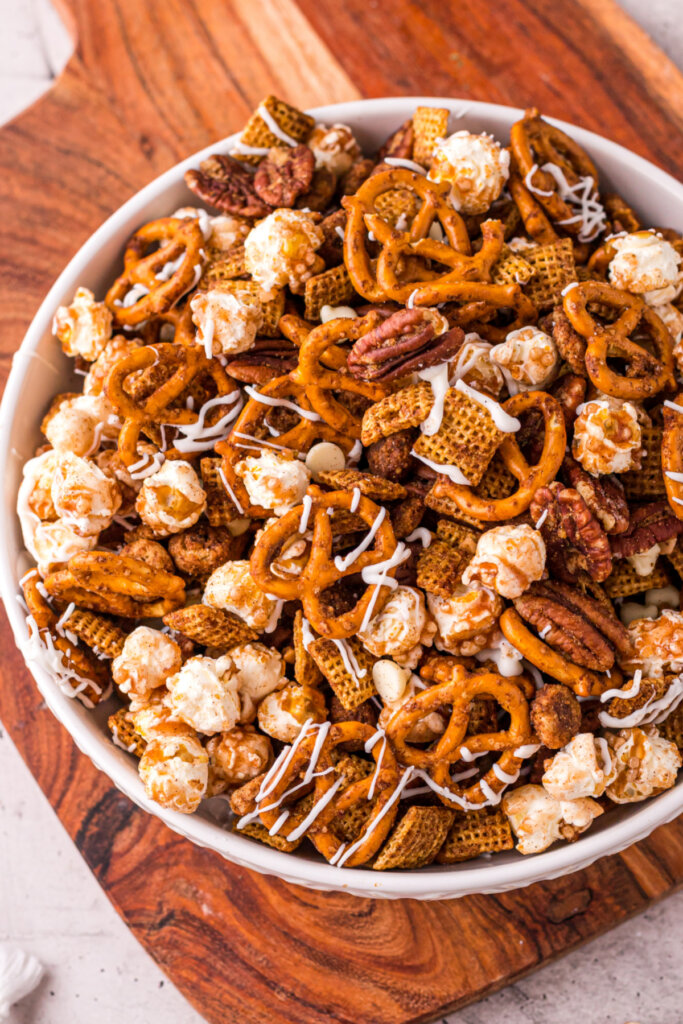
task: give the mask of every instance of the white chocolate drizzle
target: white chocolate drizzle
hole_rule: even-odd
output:
[[[500,404],[492,398],[467,384],[461,379],[455,383],[455,389],[463,393],[473,401],[485,407],[491,416],[497,429],[505,433],[513,433],[519,430],[521,426],[520,421],[503,410]]]
[[[316,413],[302,408],[295,403],[285,399],[277,399],[262,394],[250,385],[246,385],[244,389],[251,398],[260,403],[274,407],[282,407],[287,408],[295,412],[303,418],[313,422],[317,422],[322,418]]]

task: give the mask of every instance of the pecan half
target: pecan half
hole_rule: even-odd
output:
[[[434,325],[427,312],[420,309],[403,309],[394,313],[355,343],[348,356],[348,369],[353,376],[362,380],[376,380],[389,381],[446,361],[458,351],[464,339],[464,331],[456,327],[435,338]]]
[[[551,395],[557,400],[561,407],[568,436],[577,416],[577,409],[585,400],[587,385],[586,379],[574,373],[566,373],[553,383],[548,390]]]
[[[408,476],[413,462],[411,451],[414,442],[417,436],[417,431],[413,429],[405,429],[377,441],[368,448],[366,453],[370,470],[373,474],[384,477],[395,482],[400,482]]]
[[[563,465],[564,474],[570,485],[577,490],[590,510],[600,523],[607,534],[622,534],[629,528],[630,513],[621,482],[615,476],[604,476],[594,477],[585,471],[579,463],[567,453]]]
[[[315,160],[312,150],[303,144],[295,147],[272,147],[268,154],[259,164],[253,179],[253,185],[256,193],[264,202],[273,207],[284,208],[291,208],[299,196],[308,191],[312,181],[315,165]]]
[[[391,135],[387,139],[380,149],[378,155],[378,159],[381,163],[386,157],[401,158],[403,159],[412,157],[414,138],[413,119],[408,119]]]
[[[256,340],[251,349],[238,355],[225,365],[226,372],[235,379],[244,383],[265,383],[294,369],[298,362],[298,349],[287,339],[263,339]]]
[[[615,558],[621,559],[647,551],[656,544],[666,541],[683,533],[683,521],[676,518],[665,501],[661,501],[639,506],[632,510],[628,530],[611,540],[612,553]]]
[[[552,336],[562,357],[568,364],[574,373],[583,377],[587,377],[585,362],[586,346],[586,341],[572,326],[561,305],[557,305],[552,312]]]
[[[264,217],[272,209],[255,193],[252,176],[240,162],[226,155],[214,154],[201,163],[199,170],[192,169],[185,172],[185,184],[203,201],[224,213],[237,214],[248,217]]]
[[[582,573],[586,573],[594,580],[600,582],[608,577],[612,569],[612,554],[609,541],[602,527],[579,492],[556,482],[547,487],[539,488],[535,494],[530,507],[530,513],[535,523],[547,512],[539,529],[546,545],[547,563],[553,575],[566,582],[572,582]]]
[[[613,667],[617,653],[623,659],[633,655],[633,648],[628,631],[604,605],[573,588],[561,583],[544,581],[533,584],[514,604],[518,614],[543,634],[544,642],[570,659],[574,663],[595,671],[607,671]]]

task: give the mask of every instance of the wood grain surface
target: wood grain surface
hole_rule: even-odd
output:
[[[683,157],[683,77],[610,0],[259,0],[65,0],[61,10],[76,39],[75,55],[51,92],[0,132],[0,231],[0,368],[4,382],[14,350],[55,275],[100,222],[143,184],[188,153],[240,127],[253,106],[271,90],[301,106],[379,95],[438,94],[529,105],[608,135],[675,173]],[[404,1024],[428,1021],[489,993],[612,927],[683,884],[683,818],[658,830],[648,840],[572,876],[503,895],[428,904],[363,900],[340,894],[317,894],[242,870],[186,842],[134,807],[84,758],[44,707],[3,622],[2,632],[0,716],[53,807],[107,894],[139,940],[209,1022],[250,1024]]]

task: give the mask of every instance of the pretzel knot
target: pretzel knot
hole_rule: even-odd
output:
[[[153,424],[182,425],[196,422],[199,412],[178,404],[178,400],[199,375],[206,374],[213,379],[218,395],[226,395],[234,390],[235,386],[216,359],[207,359],[201,348],[169,343],[160,343],[135,349],[112,367],[105,382],[106,395],[124,422],[118,438],[118,449],[124,464],[129,467],[139,460],[137,446],[141,432]],[[152,374],[152,382],[161,381],[150,393],[138,399],[126,391],[127,380],[134,372],[146,370]],[[180,454],[171,448],[164,454],[172,458]]]
[[[356,866],[366,862],[376,853],[391,829],[398,807],[396,799],[387,807],[399,783],[399,772],[394,755],[388,744],[377,743],[371,748],[376,767],[372,773],[344,788],[340,787],[339,778],[332,770],[336,748],[350,741],[364,744],[376,734],[374,728],[359,722],[345,722],[321,727],[327,731],[314,765],[315,773],[310,771],[311,758],[320,738],[317,731],[305,737],[297,747],[277,785],[262,798],[258,806],[260,818],[265,827],[271,829],[282,815],[282,796],[297,785],[296,779],[315,778],[314,805],[328,799],[305,833],[328,861],[334,859],[343,844],[335,832],[335,821],[357,806],[366,807],[371,800],[371,811],[353,844],[354,850],[344,862],[346,866]],[[299,823],[288,819],[277,833],[288,839]]]
[[[518,416],[530,411],[539,411],[543,416],[545,432],[542,452],[537,465],[530,466],[513,435],[507,435],[497,451],[506,469],[520,482],[517,490],[505,498],[488,499],[475,493],[470,487],[454,483],[444,476],[438,476],[432,492],[435,497],[449,497],[461,511],[482,521],[494,522],[512,519],[527,510],[536,491],[554,479],[562,463],[566,447],[566,427],[561,407],[555,399],[545,392],[533,391],[519,394],[502,403],[502,408],[512,416]]]
[[[352,558],[339,556],[333,557],[334,512],[350,511],[355,495],[350,491],[325,492],[312,485],[307,492],[312,501],[305,529],[313,529],[309,558],[298,577],[286,580],[275,574],[271,567],[288,540],[301,535],[305,514],[303,505],[289,511],[264,531],[255,545],[250,560],[251,576],[263,591],[282,600],[301,600],[304,616],[321,636],[332,639],[344,639],[357,634],[366,615],[380,611],[391,589],[396,586],[393,576],[396,566],[386,568],[382,565],[396,553],[397,545],[390,519],[385,510],[366,497],[355,498],[354,514],[375,530],[372,545]],[[371,582],[351,610],[336,615],[326,604],[325,592],[347,576],[356,576],[374,567],[385,582]]]
[[[659,316],[641,298],[598,281],[586,281],[570,289],[565,295],[563,301],[564,310],[575,330],[587,340],[585,360],[587,372],[594,386],[603,393],[621,399],[644,400],[675,384],[674,371],[673,338]],[[609,311],[614,311],[617,317],[611,322],[602,324],[588,310],[589,303],[598,303]],[[629,337],[637,330],[645,332],[655,355]],[[625,377],[608,365],[608,359],[623,359],[628,365]]]
[[[579,234],[582,225],[571,206],[561,197],[556,179],[548,172],[541,169],[544,163],[554,164],[562,173],[570,186],[577,184],[580,177],[592,177],[596,190],[598,186],[597,169],[587,153],[572,139],[560,129],[543,120],[536,109],[526,111],[524,118],[513,125],[510,133],[512,153],[522,178],[533,186],[534,196],[554,223],[561,224],[569,234]]]
[[[503,789],[522,767],[523,759],[514,753],[517,748],[529,742],[531,735],[528,701],[524,691],[527,680],[507,678],[493,672],[470,673],[453,658],[433,658],[421,669],[421,675],[436,684],[407,700],[393,715],[386,727],[386,734],[399,762],[427,771],[438,785],[448,790],[439,797],[448,806],[467,809],[484,803]],[[493,697],[510,716],[510,723],[507,729],[496,732],[466,736],[473,698],[482,695]],[[469,755],[487,752],[501,752],[501,758],[477,782],[467,787],[460,786],[450,777],[451,765],[462,758],[463,747]],[[417,722],[432,712],[447,705],[451,707],[449,722],[444,733],[427,749],[409,744],[407,738]]]
[[[45,586],[49,594],[63,603],[74,602],[80,607],[130,618],[159,617],[182,606],[185,601],[185,590],[182,578],[162,570],[154,569],[139,559],[106,551],[81,552],[70,559],[66,569],[50,573],[45,580]]]
[[[255,454],[254,450],[267,432],[265,423],[268,414],[275,406],[287,409],[292,415],[298,417],[293,426],[277,434],[277,446],[281,449],[290,449],[294,452],[307,452],[316,441],[327,441],[338,444],[347,454],[353,446],[353,440],[347,433],[339,431],[325,422],[312,407],[309,388],[295,381],[287,373],[267,383],[256,391],[252,390],[252,397],[245,404],[228,438],[215,446],[216,453],[222,456],[222,473],[245,513],[253,518],[270,518],[273,510],[253,505],[243,482],[234,469],[236,464],[247,456]]]
[[[202,233],[197,219],[167,217],[144,224],[129,240],[124,255],[124,270],[108,291],[105,300],[117,324],[125,326],[139,325],[152,316],[167,312],[199,279],[204,258]],[[140,296],[128,305],[124,304],[126,295],[137,285]]]
[[[545,643],[529,630],[518,613],[512,608],[508,608],[500,618],[499,624],[505,638],[522,653],[525,659],[555,680],[568,686],[580,697],[596,697],[610,687],[619,688],[623,677],[616,669],[612,669],[610,676],[593,671],[570,661]]]
[[[41,591],[39,573],[35,570],[22,579],[22,587],[26,604],[42,642],[55,648],[60,652],[62,663],[82,680],[76,691],[67,695],[78,696],[89,705],[93,705],[106,698],[110,689],[110,682],[108,670],[105,664],[89,651],[77,646],[58,632],[57,625],[59,619]]]
[[[478,254],[472,255],[465,223],[449,202],[450,183],[434,183],[419,173],[403,168],[394,168],[373,175],[364,182],[354,196],[345,197],[341,202],[348,212],[344,241],[344,260],[355,289],[369,301],[376,302],[390,299],[404,304],[412,294],[415,305],[432,305],[448,298],[448,285],[465,280],[490,280],[491,267],[499,257],[504,239],[504,226],[497,220],[486,221],[481,227],[483,244]],[[421,199],[421,205],[408,230],[398,230],[385,221],[377,210],[376,201],[382,194],[396,189],[409,189]],[[452,269],[448,272],[411,268],[413,279],[406,281],[398,278],[409,270],[406,262],[409,257],[418,257]],[[382,248],[374,271],[367,247],[367,232],[372,233]],[[436,220],[446,236],[447,243],[431,238],[429,232]]]
[[[683,519],[683,393],[682,391],[670,405],[664,405],[663,412],[662,467],[666,492],[669,504],[677,518]]]
[[[362,417],[353,414],[334,396],[333,391],[345,391],[360,395],[377,402],[387,394],[388,389],[386,385],[358,380],[344,368],[332,369],[325,366],[322,362],[326,352],[339,352],[335,347],[341,342],[347,340],[354,342],[376,328],[384,320],[378,312],[371,312],[367,316],[353,320],[346,318],[331,320],[315,328],[305,337],[300,346],[298,367],[290,373],[291,380],[305,389],[305,393],[313,408],[328,425],[343,434],[359,440],[361,433]]]

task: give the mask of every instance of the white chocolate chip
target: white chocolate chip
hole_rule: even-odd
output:
[[[376,662],[373,667],[373,682],[379,695],[385,703],[391,704],[400,701],[404,694],[411,675],[410,670],[401,667],[393,661],[388,659],[383,659]]]
[[[345,468],[346,460],[344,453],[339,446],[331,442],[321,442],[312,446],[306,457],[305,464],[315,480],[321,472],[338,471]]]

